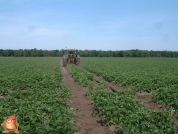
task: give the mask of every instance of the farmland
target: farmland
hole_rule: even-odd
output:
[[[60,69],[59,62],[59,58],[0,58],[0,111],[0,119],[3,123],[3,118],[10,115],[14,115],[18,117],[18,122],[20,125],[19,129],[20,133],[40,134],[52,134],[61,133],[65,134],[69,133],[73,133],[72,128],[73,121],[72,118],[74,111],[69,106],[69,102],[68,98],[71,96],[69,88],[62,84],[62,75]],[[2,132],[3,128],[1,126],[0,131]]]
[[[75,66],[68,66],[69,69],[71,73],[74,78],[74,80],[82,86],[91,88],[90,89],[90,90],[86,95],[90,96],[95,106],[95,114],[103,118],[103,124],[108,125],[116,125],[116,130],[121,132],[125,134],[146,133],[156,133],[160,134],[169,133],[169,134],[178,132],[178,128],[174,125],[173,117],[172,119],[173,110],[167,109],[162,110],[160,111],[150,110],[146,108],[138,101],[134,98],[134,91],[130,90],[129,89],[124,91],[115,93],[110,90],[108,86],[101,81],[96,87],[96,85],[95,81],[93,81],[91,74],[86,71]],[[81,73],[76,73],[79,72]]]
[[[128,86],[134,90],[132,91],[138,92],[142,92],[144,91],[149,92],[156,96],[156,99],[161,102],[171,106],[175,109],[177,110],[178,108],[178,100],[177,102],[178,94],[178,59],[160,58],[106,58],[96,58],[98,59],[91,58],[87,58],[83,60],[82,61],[82,65],[88,70],[98,75],[111,82],[113,82],[121,86],[128,87]]]
[[[178,68],[178,59],[168,58],[81,58],[81,63],[80,67],[73,65],[68,65],[65,71],[69,71],[75,83],[81,86],[86,92],[86,94],[80,94],[89,98],[94,106],[92,116],[101,118],[102,120],[101,124],[104,126],[114,126],[114,133],[127,134],[165,134],[174,134],[178,133],[178,128],[175,124],[175,120],[173,116],[178,109]],[[3,121],[3,117],[10,115],[16,115],[18,118],[18,123],[20,124],[19,131],[26,133],[31,133],[35,134],[42,133],[54,133],[71,134],[76,132],[72,127],[75,123],[73,119],[75,112],[75,107],[71,107],[70,101],[73,86],[68,86],[62,83],[62,73],[60,69],[60,58],[0,58],[0,104],[2,104],[0,107],[0,120]],[[153,109],[149,109],[142,104],[144,103],[136,99],[135,95],[140,92],[150,93],[153,97],[155,102],[160,103],[163,107],[158,110]],[[116,84],[118,87],[122,87],[123,90],[117,92],[113,92],[105,81]],[[98,75],[100,78],[99,82],[95,80],[94,75]],[[0,131],[4,130],[1,127]]]

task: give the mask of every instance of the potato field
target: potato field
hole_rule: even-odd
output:
[[[59,58],[0,58],[0,115],[0,119],[3,123],[3,118],[12,115],[18,116],[17,117],[19,125],[19,132],[23,134],[61,134],[73,133],[71,128],[73,122],[72,117],[74,112],[70,106],[69,108],[69,102],[68,98],[71,96],[70,89],[65,86],[61,81],[62,80],[62,76],[59,63]],[[3,129],[1,126],[0,130],[2,133]]]
[[[145,92],[143,91],[149,92],[156,96],[157,101],[167,104],[165,105],[169,105],[175,109],[178,109],[178,60],[177,58],[173,59],[169,58],[120,58],[96,58],[98,59],[91,58],[87,58],[84,60],[82,60],[83,66],[84,66],[90,71],[97,74],[98,75],[111,82],[113,82],[121,86],[129,87],[135,92]]]
[[[87,58],[81,57],[81,65],[68,64],[67,67],[62,67],[61,62],[61,58],[57,57],[53,58],[15,58],[0,58],[0,121],[3,122],[4,118],[11,115],[17,116],[19,125],[19,132],[25,134],[104,134],[110,133],[115,134],[178,134],[178,129],[178,58]],[[92,105],[92,114],[87,116],[89,109],[86,108]],[[120,90],[115,91],[113,90],[111,84]],[[3,131],[3,127],[0,127],[0,131]],[[80,96],[83,96],[80,101]],[[78,94],[77,98],[74,97]]]

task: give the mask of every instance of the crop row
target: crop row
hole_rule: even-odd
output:
[[[109,81],[111,81],[121,86],[130,87],[136,92],[144,92],[142,91],[150,92],[155,95],[157,100],[164,103],[171,105],[174,109],[178,110],[178,102],[177,104],[178,92],[177,88],[178,86],[178,59],[164,58],[83,58],[82,63],[82,64],[87,70],[101,76],[105,79]]]
[[[69,88],[62,84],[62,75],[59,66],[59,58],[0,58],[1,65],[0,66],[0,105],[0,115],[1,115],[0,119],[3,123],[3,118],[8,116],[13,115],[17,116],[18,122],[20,124],[19,129],[20,133],[37,134],[54,134],[59,133],[64,134],[73,133],[72,126],[73,122],[72,117],[74,113],[73,109],[69,107],[69,102],[68,98],[71,96]],[[0,131],[4,131],[1,126]]]
[[[134,93],[132,90],[128,89],[124,91],[115,93],[109,90],[108,91],[109,87],[101,81],[97,84],[93,79],[89,79],[91,78],[91,74],[84,70],[73,65],[69,65],[68,68],[74,79],[77,83],[81,85],[86,87],[87,86],[89,87],[89,91],[86,95],[90,96],[93,102],[94,106],[94,113],[99,116],[103,118],[103,124],[108,125],[113,125],[117,126],[115,132],[115,133],[132,134],[153,134],[151,133],[158,134],[165,134],[163,133],[169,134],[178,133],[178,128],[174,125],[174,121],[172,117],[173,111],[165,109],[166,110],[159,111],[149,110],[144,107],[141,103],[134,99]],[[82,81],[87,84],[84,85],[80,82]],[[81,73],[76,73],[79,72]]]

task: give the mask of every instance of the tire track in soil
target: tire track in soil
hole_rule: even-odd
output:
[[[148,109],[155,110],[157,111],[162,110],[164,109],[163,105],[162,105],[155,101],[153,96],[150,93],[146,92],[137,92],[135,96],[135,99],[141,102],[143,106],[147,108]],[[123,87],[118,86],[114,83],[108,82],[107,80],[103,79],[104,81],[110,88],[113,92],[119,92],[125,90]],[[83,69],[87,71],[93,75],[95,80],[95,81],[99,83],[101,79],[100,77],[93,73],[92,73],[86,69],[86,68],[81,65],[79,66],[82,70]],[[174,120],[174,124],[177,126],[178,126],[178,113],[176,112],[174,112],[172,116]]]
[[[117,92],[125,90],[124,88],[117,85],[114,83],[106,81],[108,80],[102,79],[104,82],[105,83],[106,83],[113,92]],[[84,70],[90,73],[94,76],[94,79],[98,84],[101,80],[101,78],[97,75],[94,73],[92,73],[86,69],[86,68],[81,65],[79,66],[77,66]]]
[[[94,106],[93,105],[89,99],[90,98],[88,98],[84,96],[87,91],[88,90],[84,90],[77,84],[76,84],[67,69],[68,68],[66,68],[62,66],[62,62],[60,62],[60,65],[63,76],[63,80],[61,81],[67,85],[68,85],[71,90],[72,96],[70,100],[71,100],[71,107],[75,108],[76,110],[76,115],[74,118],[74,120],[76,123],[73,127],[74,130],[78,130],[80,132],[84,134],[108,134],[112,131],[109,127],[105,126],[103,126],[100,124],[101,120],[101,118],[92,116]]]
[[[164,107],[160,104],[158,104],[158,103],[154,101],[153,96],[150,96],[152,95],[146,92],[141,92],[143,93],[136,93],[135,98],[136,100],[140,101],[143,105],[144,106],[149,109],[156,110],[160,110]],[[110,88],[113,92],[119,92],[125,90],[124,88],[117,85],[114,83],[106,81],[108,80],[103,79],[103,80]],[[85,70],[90,73],[94,76],[95,81],[99,83],[101,79],[100,77],[93,73],[92,73],[82,66],[80,64],[80,68]]]

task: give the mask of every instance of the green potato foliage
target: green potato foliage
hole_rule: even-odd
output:
[[[86,72],[82,72],[81,69],[72,64],[73,65],[69,65],[68,68],[71,74],[74,79],[74,81],[78,83],[84,87],[87,87],[89,84],[89,80],[93,80],[93,75],[88,72],[84,71]]]
[[[111,82],[113,82],[121,86],[125,87],[129,87],[135,92],[149,92],[155,95],[155,96],[158,102],[159,101],[169,105],[175,109],[176,110],[178,110],[178,100],[177,102],[178,94],[177,86],[178,84],[178,59],[176,58],[82,58],[81,63],[87,70],[101,76],[105,79]]]
[[[120,92],[112,92],[106,84],[104,84],[102,80],[97,85],[96,83],[93,79],[89,79],[87,76],[92,75],[86,71],[73,65],[68,67],[73,78],[75,79],[77,83],[84,87],[88,86],[89,90],[86,95],[90,97],[93,102],[94,106],[94,111],[93,115],[96,116],[100,116],[102,119],[102,124],[105,125],[112,125],[116,126],[116,130],[112,133],[127,134],[174,134],[178,133],[178,127],[174,125],[174,121],[172,115],[174,111],[174,110],[165,109],[163,110],[158,111],[150,110],[146,108],[138,101],[134,98],[135,93],[136,92],[130,89],[130,88]],[[82,81],[86,81],[84,85],[83,86]],[[80,78],[80,80],[77,79]],[[81,72],[79,73],[76,72]]]
[[[13,115],[17,116],[17,120],[19,124],[19,129],[20,133],[27,134],[70,134],[75,132],[72,129],[74,111],[69,105],[70,89],[63,84],[62,83],[62,75],[59,64],[61,60],[58,58],[0,58],[0,93],[0,119],[3,123],[3,118],[8,116]],[[0,131],[4,131],[1,126]]]

